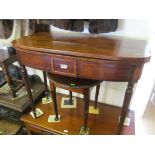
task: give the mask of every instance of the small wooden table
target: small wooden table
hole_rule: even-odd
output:
[[[21,117],[21,121],[23,121],[26,128],[27,128],[28,134],[41,134],[46,135],[44,134],[65,135],[78,135],[80,130],[80,128],[83,123],[83,100],[78,98],[77,99],[77,108],[70,108],[72,109],[65,108],[61,108],[61,98],[66,96],[64,95],[57,94],[58,107],[59,113],[61,116],[61,121],[59,122],[49,123],[48,120],[49,115],[50,115],[54,114],[54,110],[52,113],[50,110],[54,108],[52,103],[48,104],[42,104],[41,102],[37,104],[37,108],[39,108],[45,113],[37,119],[33,119],[29,113],[26,114]],[[118,123],[120,111],[121,111],[121,108],[109,105],[107,105],[99,103],[98,105],[99,107],[100,113],[97,115],[93,114],[89,114],[88,125],[91,129],[90,131],[90,135],[113,135],[117,134]],[[129,113],[133,115],[128,116],[131,118],[130,126],[124,126],[122,131],[121,134],[135,135],[134,134],[134,117],[133,113]],[[94,104],[94,102],[90,102],[90,106]]]
[[[120,121],[118,126],[118,130],[117,134],[120,134],[126,116],[128,112],[128,109],[132,95],[133,91],[134,85],[140,78],[143,68],[144,64],[150,61],[150,53],[146,45],[146,41],[142,40],[135,40],[131,39],[117,38],[101,36],[96,37],[91,35],[72,33],[38,33],[31,36],[24,37],[19,39],[12,42],[13,46],[16,48],[19,61],[21,65],[21,69],[23,74],[23,79],[24,79],[31,103],[34,105],[34,101],[31,92],[27,76],[27,72],[24,66],[27,66],[38,69],[55,74],[75,77],[89,79],[105,81],[124,82],[128,82],[128,85],[125,94],[122,108],[120,114]],[[110,110],[109,114],[113,114]],[[34,111],[35,111],[34,106],[32,106]]]

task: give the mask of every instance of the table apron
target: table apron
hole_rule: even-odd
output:
[[[18,57],[23,65],[37,69],[61,75],[71,76],[74,77],[90,79],[108,81],[120,81],[125,82],[130,81],[133,77],[133,72],[135,72],[134,79],[136,83],[140,77],[143,65],[137,65],[131,64],[127,62],[122,61],[104,60],[76,57],[63,55],[51,54],[40,52],[31,51],[25,50],[21,49],[23,50],[17,50],[18,56]]]

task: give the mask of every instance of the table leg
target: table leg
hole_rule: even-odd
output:
[[[49,96],[48,97],[49,93],[49,92],[47,84],[47,74],[44,70],[43,73],[44,82],[45,90],[45,94],[47,99]]]
[[[55,121],[58,121],[59,120],[58,113],[57,103],[56,94],[56,88],[52,82],[50,82],[51,92],[52,97],[54,105],[55,114],[56,116],[55,117]]]
[[[70,95],[69,100],[70,104],[72,105],[72,91],[69,91],[69,97]]]
[[[94,103],[94,109],[97,109],[97,105],[99,92],[100,88],[100,84],[99,83],[96,87],[95,102]]]
[[[89,114],[89,89],[85,91],[87,92],[84,93],[84,129],[87,130],[88,114]]]
[[[121,132],[125,119],[127,115],[130,102],[133,92],[134,83],[130,82],[129,82],[127,87],[123,103],[123,106],[121,110],[121,114],[118,127],[118,134],[121,134]]]
[[[35,109],[34,102],[31,90],[28,77],[27,71],[25,67],[25,66],[20,64],[21,72],[24,83],[27,91],[28,96],[30,100],[31,106],[31,108],[36,119],[36,113]]]
[[[4,65],[2,65],[2,69],[4,73],[5,77],[6,80],[10,89],[10,94],[12,98],[15,98],[16,96],[16,94],[13,87],[13,82],[9,73],[9,71],[8,66]]]

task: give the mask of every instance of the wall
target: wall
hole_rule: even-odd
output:
[[[120,19],[122,20],[119,20],[118,30],[116,32],[112,32],[107,34],[99,34],[102,35],[107,35],[123,37],[129,38],[140,39],[148,41],[150,37],[150,20],[146,20],[138,19],[140,20],[132,19],[124,19],[126,20]],[[126,89],[127,83],[123,82],[103,82],[101,85],[101,87],[99,95],[99,102],[101,102],[118,106],[121,106],[123,102],[124,93]],[[30,69],[29,68],[29,73],[36,73],[41,75],[42,77],[42,73],[38,71]],[[91,94],[91,99],[94,100],[95,92],[95,88],[93,88]],[[57,28],[52,27],[52,31],[64,31]],[[67,94],[69,92],[65,91],[64,91],[60,89],[59,89],[56,91]],[[84,33],[88,33],[87,26],[87,24],[86,23]],[[73,94],[76,95],[77,97],[77,94]],[[81,94],[80,97],[82,97]]]
[[[136,109],[137,118],[143,116],[146,106],[148,103],[153,87],[155,83],[155,50],[155,21],[152,21],[151,23],[151,27],[153,27],[151,35],[148,46],[151,53],[151,59],[149,63],[145,64],[141,78],[138,83],[136,89],[132,102],[133,104],[132,109]]]
[[[16,39],[20,38],[21,36],[21,20],[17,19],[15,20],[14,21],[13,26],[13,30],[11,36],[7,39],[0,39],[0,48],[2,48],[6,46],[7,47],[8,47],[12,46],[11,42]]]

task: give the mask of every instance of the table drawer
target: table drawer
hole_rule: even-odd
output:
[[[73,60],[72,58],[62,57],[56,57],[52,58],[52,72],[58,74],[62,75],[66,75],[75,77],[77,76],[77,72],[76,69],[77,71],[76,61],[73,57]]]

